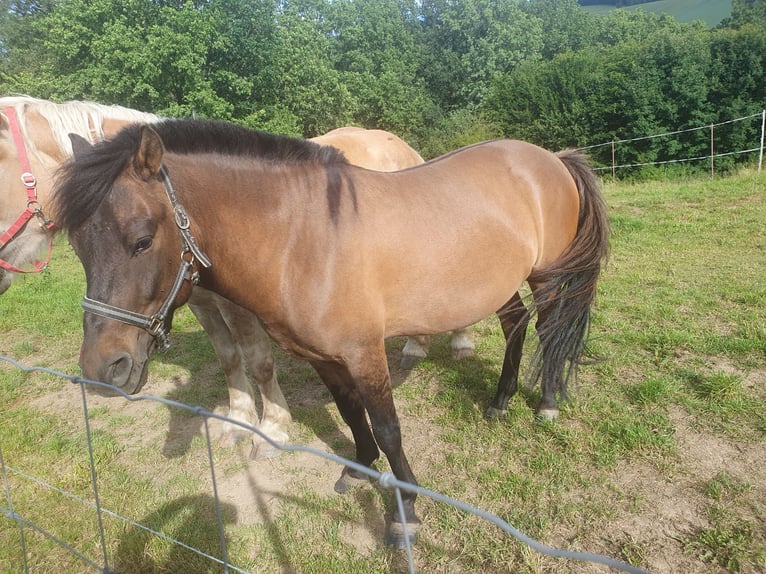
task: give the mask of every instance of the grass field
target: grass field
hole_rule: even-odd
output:
[[[747,171],[725,179],[604,185],[613,228],[611,259],[601,281],[592,330],[593,346],[604,360],[584,368],[558,423],[535,423],[531,412],[539,391],[528,388],[512,400],[506,421],[488,422],[482,418],[500,371],[502,340],[497,322],[489,319],[476,326],[477,356],[459,362],[451,359],[446,337],[436,338],[430,357],[408,374],[397,368],[402,340],[388,342],[405,447],[420,484],[488,510],[548,545],[609,555],[659,573],[766,572],[766,318],[766,177]],[[382,546],[383,516],[391,494],[369,485],[342,497],[331,491],[341,469],[334,464],[298,453],[252,462],[247,447],[224,449],[212,445],[231,563],[247,571],[273,573],[383,573],[407,571],[403,556]],[[113,511],[216,556],[220,555],[202,420],[161,404],[88,397],[102,505]],[[92,500],[79,387],[51,375],[25,374],[0,361],[0,446],[5,464],[79,497]],[[0,300],[0,352],[23,362],[75,374],[81,335],[82,270],[65,242],[58,241],[49,272],[21,279]],[[419,573],[601,573],[607,568],[541,556],[485,522],[424,498],[417,505],[424,526],[413,556]],[[154,359],[146,392],[224,413],[228,396],[210,344],[187,309],[176,319],[172,350]],[[348,457],[354,452],[348,433],[322,384],[305,363],[277,351],[279,377],[295,419],[290,432],[294,441]],[[14,510],[99,563],[100,550],[94,513],[89,507],[12,472],[8,478]],[[104,523],[110,565],[119,573],[220,572],[213,562],[108,516]],[[81,573],[89,570],[82,561],[32,530],[25,529],[29,572]],[[0,573],[24,571],[18,526],[5,515],[0,518]]]
[[[668,14],[680,21],[689,23],[698,20],[704,21],[711,28],[716,26],[725,18],[731,16],[732,8],[731,0],[657,0],[649,3],[626,7],[625,9],[632,10],[640,9],[659,14]],[[605,5],[584,6],[583,8],[595,14],[605,14],[614,9],[613,6]]]

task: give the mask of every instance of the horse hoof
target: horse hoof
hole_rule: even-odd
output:
[[[452,355],[453,359],[458,360],[468,358],[474,355],[474,348],[460,348],[458,349],[452,349]]]
[[[369,478],[367,475],[357,476],[352,475],[348,469],[344,469],[340,478],[336,482],[334,486],[335,492],[339,494],[345,494],[351,490],[369,482]]]
[[[278,448],[266,442],[260,443],[253,443],[250,454],[250,459],[255,460],[273,458],[281,454],[281,450]]]
[[[218,443],[220,447],[224,448],[228,448],[233,447],[252,436],[252,433],[245,431],[235,431],[224,432],[220,437]]]
[[[535,420],[538,422],[556,422],[558,418],[559,414],[559,409],[553,409],[547,408],[538,410],[535,415]]]
[[[402,369],[409,370],[413,369],[420,361],[423,357],[411,355],[403,355],[400,362],[400,366]]]
[[[485,419],[490,420],[497,420],[504,419],[507,414],[507,409],[500,409],[493,407],[488,407],[484,414]]]
[[[421,524],[417,523],[410,523],[406,525],[406,532],[403,524],[399,522],[391,522],[386,530],[385,539],[385,544],[398,550],[402,550],[417,543],[418,534]]]

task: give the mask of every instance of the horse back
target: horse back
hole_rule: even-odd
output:
[[[411,147],[399,137],[387,131],[347,126],[335,129],[321,136],[315,137],[311,141],[321,145],[329,145],[340,149],[350,163],[368,169],[379,171],[396,171],[423,163],[423,158]]]
[[[464,148],[415,168],[391,174],[355,173],[354,180],[359,192],[355,250],[365,252],[363,267],[372,275],[363,277],[363,285],[377,285],[371,292],[385,298],[389,333],[432,333],[467,325],[496,311],[508,300],[534,270],[548,265],[561,255],[574,238],[578,224],[579,196],[575,182],[562,162],[553,154],[531,144],[509,140],[498,140]],[[450,301],[461,301],[460,320],[443,311]],[[423,324],[414,326],[407,323],[413,317],[424,317]],[[445,297],[433,297],[438,291]]]

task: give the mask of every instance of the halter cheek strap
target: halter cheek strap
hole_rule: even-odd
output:
[[[9,106],[5,111],[20,163],[23,171],[21,179],[26,191],[27,199],[26,208],[11,226],[0,235],[0,250],[13,239],[14,239],[33,217],[37,217],[42,228],[51,232],[55,231],[58,227],[53,222],[45,217],[37,197],[36,179],[31,171],[15,108]],[[21,269],[0,258],[0,267],[9,271],[19,273],[30,273],[42,271],[47,265],[50,259],[52,249],[53,235],[51,234],[49,241],[47,258],[44,262],[38,261],[34,263],[34,269],[28,270]]]
[[[173,209],[175,222],[181,237],[182,248],[181,255],[181,265],[175,279],[174,283],[160,309],[152,315],[146,315],[117,307],[84,296],[82,304],[84,311],[144,329],[153,337],[157,346],[161,350],[166,350],[170,345],[168,335],[170,328],[167,322],[178,294],[186,281],[190,281],[194,285],[198,284],[199,275],[194,269],[195,262],[206,268],[212,267],[212,263],[205,253],[200,249],[190,231],[190,221],[183,207],[179,202],[166,168],[162,166],[160,176],[167,196]]]

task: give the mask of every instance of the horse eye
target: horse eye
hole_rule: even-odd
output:
[[[134,246],[134,250],[133,254],[136,255],[141,253],[145,251],[151,247],[153,240],[151,236],[146,236],[139,239]]]

